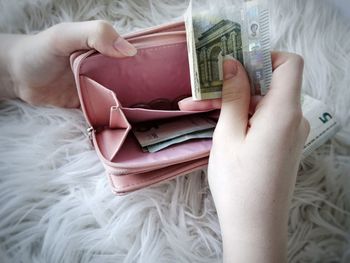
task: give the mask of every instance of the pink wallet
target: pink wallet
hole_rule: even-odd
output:
[[[89,131],[93,144],[105,168],[114,194],[124,194],[205,167],[208,162],[208,158],[212,142],[211,139],[196,139],[174,145],[154,153],[143,152],[131,131],[133,124],[140,122],[172,118],[196,114],[209,114],[217,116],[218,111],[182,111],[177,108],[177,102],[184,97],[191,96],[191,91],[185,28],[183,22],[177,22],[146,29],[123,36],[138,49],[137,56],[117,59],[105,56],[93,50],[85,52],[76,53],[71,56],[71,64],[74,74],[82,109],[87,121],[90,126]]]

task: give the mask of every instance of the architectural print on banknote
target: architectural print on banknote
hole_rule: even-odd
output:
[[[219,17],[210,16],[210,20],[207,16],[199,15],[197,16],[193,16],[193,23],[195,42],[200,84],[202,93],[206,93],[221,92],[223,80],[223,59],[226,55],[230,55],[236,58],[243,64],[243,57],[241,33],[241,25],[238,23],[228,19],[222,19]]]
[[[223,81],[223,60],[226,55],[230,55],[238,60],[244,65],[249,77],[252,95],[264,95],[266,94],[270,84],[272,72],[270,52],[269,27],[269,13],[267,9],[260,6],[258,2],[254,1],[246,2],[240,5],[233,6],[213,6],[210,8],[203,8],[203,5],[193,5],[191,0],[185,15],[185,21],[187,38],[191,80],[192,94],[194,100],[220,98]]]

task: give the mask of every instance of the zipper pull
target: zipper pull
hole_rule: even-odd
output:
[[[88,137],[90,140],[91,142],[92,140],[92,132],[95,131],[93,127],[91,126],[87,128]]]

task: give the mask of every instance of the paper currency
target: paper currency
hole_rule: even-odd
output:
[[[221,94],[223,79],[223,68],[222,70],[223,58],[227,55],[231,55],[241,62],[247,70],[251,85],[251,91],[252,95],[265,95],[271,82],[272,70],[270,52],[269,25],[269,15],[268,10],[260,7],[255,0],[246,2],[240,7],[234,6],[213,8],[206,10],[194,8],[193,1],[190,1],[189,7],[185,15],[185,19],[188,53],[189,59],[192,94],[194,100],[221,98]]]
[[[176,137],[172,139],[161,142],[151,145],[144,147],[146,151],[153,153],[175,144],[176,144],[193,139],[213,138],[214,127],[210,129],[201,131],[198,131]]]
[[[157,121],[135,124],[133,130],[134,134],[144,151],[152,152],[156,152],[172,145],[180,143],[191,139],[208,138],[212,138],[213,132],[216,125],[216,122],[210,118],[199,115],[193,115],[164,121]],[[329,107],[322,102],[307,95],[302,95],[302,109],[304,117],[310,122],[310,132],[305,144],[303,151],[303,157],[307,156],[313,151],[329,139],[334,136],[340,127],[330,110]]]
[[[133,132],[136,138],[142,147],[144,147],[166,141],[187,134],[199,131],[208,130],[206,129],[214,128],[216,124],[214,120],[198,115],[192,115],[179,118],[140,123],[134,125]]]
[[[303,151],[303,157],[307,156],[313,151],[320,146],[329,139],[334,136],[340,127],[330,110],[328,106],[322,102],[307,95],[302,95],[302,109],[304,117],[309,121],[310,127],[310,132],[305,144]]]

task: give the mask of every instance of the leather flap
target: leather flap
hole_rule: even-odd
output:
[[[119,104],[114,92],[104,87],[100,84],[86,76],[80,76],[80,83],[81,97],[82,107],[84,104],[84,108],[88,119],[93,127],[97,127],[101,126],[104,127],[109,125],[110,121],[110,113],[112,107],[118,107]]]
[[[110,162],[121,148],[129,132],[130,128],[129,126],[129,128],[113,129],[105,129],[101,131],[94,134],[94,138],[93,138],[96,149],[102,156],[100,156],[102,160],[106,159]]]

